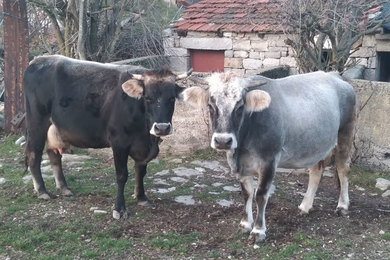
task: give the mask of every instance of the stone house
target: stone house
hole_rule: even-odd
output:
[[[356,50],[358,51],[351,53],[350,60],[358,65],[361,65],[363,74],[359,76],[359,78],[369,80],[390,82],[390,34],[385,32],[384,30],[380,30],[373,34],[365,35],[359,43],[361,46]]]
[[[173,25],[173,27],[164,31],[164,44],[165,52],[169,57],[171,66],[174,71],[184,71],[192,67],[195,72],[224,71],[233,71],[239,75],[249,75],[258,73],[264,69],[284,65],[296,68],[296,63],[293,50],[284,43],[285,37],[283,30],[274,18],[280,4],[280,0],[258,0],[254,1],[242,0],[229,1],[225,0],[204,0],[187,7],[182,16],[182,20]]]
[[[275,18],[279,13],[280,0],[204,0],[187,7],[182,16],[181,21],[174,24],[171,28],[164,31],[164,43],[165,53],[169,58],[171,66],[174,71],[185,71],[191,67],[197,72],[222,71],[233,71],[239,75],[248,75],[255,74],[270,68],[286,65],[290,67],[290,74],[296,73],[296,62],[294,56],[294,50],[284,43],[287,37]],[[374,34],[364,36],[361,41],[357,43],[358,49],[351,54],[351,62],[361,65],[361,74],[358,78],[370,80],[390,81],[390,34],[385,34],[386,30],[381,30]]]

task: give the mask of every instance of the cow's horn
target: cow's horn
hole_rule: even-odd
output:
[[[176,80],[178,80],[186,78],[191,75],[191,74],[193,71],[192,67],[188,72],[181,74],[176,76]]]
[[[132,74],[132,77],[135,79],[139,80],[143,80],[143,76],[140,74]]]

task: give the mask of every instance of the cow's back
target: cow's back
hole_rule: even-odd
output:
[[[276,127],[271,131],[278,134],[277,140],[280,140],[280,166],[295,168],[311,167],[319,161],[324,159],[329,152],[336,146],[338,132],[348,120],[355,105],[355,95],[352,87],[337,75],[332,73],[315,72],[307,74],[298,75],[272,81],[266,85],[264,90],[269,92],[271,96],[271,103],[269,113],[271,113],[272,122],[269,128]]]
[[[41,115],[41,117],[50,117],[52,121],[58,128],[64,140],[76,146],[97,148],[109,146],[107,138],[108,125],[113,113],[118,117],[125,117],[122,111],[137,110],[137,101],[130,98],[121,96],[120,83],[131,77],[121,66],[85,61],[78,61],[57,55],[52,56],[42,56],[34,59],[26,70],[24,76],[24,88],[26,95],[27,117]],[[38,107],[38,111],[27,111]],[[124,105],[133,107],[125,110]],[[117,108],[117,112],[112,112]]]

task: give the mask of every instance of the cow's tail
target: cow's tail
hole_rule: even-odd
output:
[[[26,129],[25,133],[26,145],[24,153],[24,165],[25,167],[24,172],[24,176],[28,171],[28,166],[29,168],[28,161],[27,149],[28,143],[28,133]]]

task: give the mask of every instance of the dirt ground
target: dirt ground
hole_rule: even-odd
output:
[[[180,167],[192,168],[195,160],[206,162],[218,162],[223,167],[227,167],[224,155],[203,156],[200,160],[195,155],[175,156],[163,155],[159,157],[161,169],[150,170],[146,178],[146,187],[152,207],[139,207],[131,197],[131,189],[127,188],[125,193],[130,219],[117,221],[111,217],[111,207],[114,197],[115,184],[115,178],[112,172],[108,174],[105,169],[105,165],[112,166],[112,154],[100,151],[89,155],[99,158],[99,164],[77,165],[65,164],[64,168],[76,191],[73,197],[67,198],[60,196],[52,200],[39,202],[33,193],[31,184],[2,191],[6,200],[27,200],[25,209],[18,208],[3,214],[6,218],[0,220],[0,230],[12,223],[11,232],[26,224],[38,228],[39,232],[56,232],[62,236],[69,232],[78,232],[79,227],[86,230],[76,238],[80,245],[79,252],[69,252],[69,259],[224,259],[390,259],[390,241],[388,235],[390,231],[390,203],[389,199],[351,185],[350,190],[351,207],[348,216],[338,216],[334,211],[337,204],[338,194],[334,177],[323,177],[318,190],[313,209],[308,215],[301,215],[297,207],[300,203],[307,186],[308,176],[306,173],[285,171],[277,173],[274,183],[276,189],[269,201],[266,212],[267,238],[259,249],[254,249],[248,240],[248,234],[242,234],[238,225],[244,211],[238,183],[228,171],[219,171],[201,167],[201,175],[188,176],[186,183],[172,183],[173,172]],[[0,259],[27,259],[25,251],[18,250],[9,241],[3,254],[0,248]],[[56,255],[61,252],[58,248],[67,246],[56,242],[49,246],[49,241],[37,243],[36,250]],[[131,248],[117,250],[115,254],[109,253],[110,246],[114,246],[117,239],[131,242]],[[194,195],[195,205],[186,205],[175,201],[175,197],[182,194]],[[168,186],[156,183],[157,178],[167,182],[177,190],[163,194],[154,191]],[[94,241],[98,239],[101,232],[109,236],[110,243],[107,248]],[[89,209],[94,206],[107,210],[108,214],[95,218]],[[233,203],[228,206],[220,206],[212,196],[222,196]],[[81,252],[84,247],[96,252],[93,257],[83,257]],[[85,192],[83,190],[92,183],[97,183],[100,188]],[[238,189],[227,192],[220,188],[229,185]],[[69,227],[65,230],[59,230],[57,225],[67,223]],[[131,172],[127,187],[135,182]],[[4,165],[13,161],[12,159],[1,160]],[[163,170],[169,170],[171,174],[159,175]],[[94,168],[91,173],[85,172],[87,168]],[[15,158],[15,164],[19,164],[21,159]],[[213,195],[212,191],[218,187],[219,191]],[[88,228],[84,227],[85,223],[90,224]],[[57,259],[49,257],[38,259]]]
[[[173,232],[183,234],[200,233],[203,240],[193,243],[185,254],[181,254],[174,251],[158,251],[144,243],[134,246],[137,250],[132,257],[138,258],[141,254],[147,258],[158,259],[184,258],[189,259],[207,258],[213,252],[217,252],[217,258],[224,259],[279,259],[283,258],[290,259],[390,259],[390,241],[382,238],[381,233],[390,231],[390,200],[386,198],[350,187],[350,196],[351,204],[348,216],[340,216],[335,213],[338,197],[335,177],[323,177],[314,203],[314,207],[309,215],[301,215],[297,207],[301,201],[306,190],[308,179],[308,174],[289,172],[281,172],[276,175],[274,183],[276,187],[275,193],[271,197],[266,209],[267,236],[262,249],[258,250],[253,249],[247,238],[247,234],[237,235],[241,233],[238,224],[244,211],[240,191],[231,192],[231,198],[235,203],[229,207],[225,207],[199,200],[195,205],[185,205],[173,202],[169,194],[161,199],[158,194],[148,194],[153,206],[149,208],[137,206],[130,208],[130,221],[121,222],[122,229],[116,236],[128,238],[147,238],[149,234]],[[220,176],[216,177],[215,172],[208,170],[202,179],[196,178],[196,183],[200,184],[204,183],[209,184],[221,181]],[[228,173],[224,173],[222,179],[227,183],[239,183]],[[227,168],[224,154],[219,154],[215,159]],[[291,253],[282,254],[290,245],[298,245]],[[98,155],[107,159],[111,156],[103,154]],[[132,221],[138,214],[144,215]],[[87,198],[93,200],[97,198]]]

